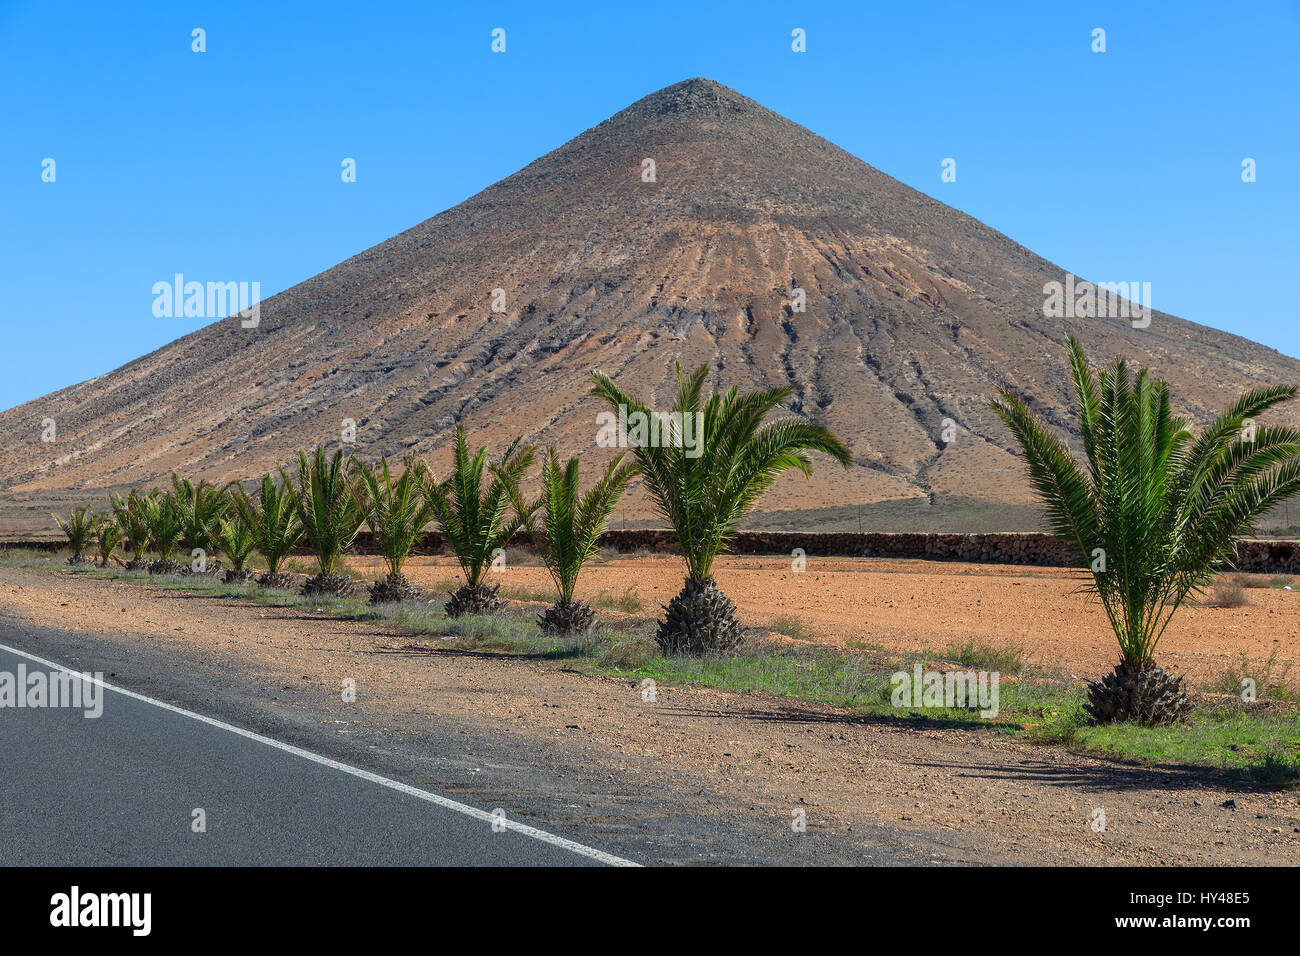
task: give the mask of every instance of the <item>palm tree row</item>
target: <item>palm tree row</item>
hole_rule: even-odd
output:
[[[687,571],[683,589],[666,606],[655,636],[665,652],[698,654],[735,648],[742,636],[734,603],[718,588],[711,569],[763,492],[787,469],[811,475],[813,451],[850,466],[847,447],[825,427],[797,419],[766,420],[791,397],[791,388],[705,394],[707,366],[687,375],[677,366],[678,388],[660,444],[634,444],[629,464],[619,455],[583,494],[577,457],[564,462],[553,447],[542,456],[541,495],[529,503],[519,488],[537,452],[516,438],[494,459],[484,447],[471,455],[464,427],[457,427],[452,468],[441,481],[413,459],[396,478],[385,457],[374,467],[322,450],[299,454],[296,486],[283,471],[264,477],[256,499],[235,485],[223,491],[174,477],[171,491],[113,497],[114,522],[78,509],[61,524],[79,561],[93,537],[103,564],[120,542],[134,556],[127,566],[143,567],[146,550],[158,557],[148,568],[167,568],[177,547],[224,552],[239,576],[252,549],[262,553],[269,568],[261,583],[288,586],[279,564],[302,541],[314,551],[318,568],[305,589],[340,594],[353,586],[341,571],[343,556],[363,525],[368,525],[388,573],[370,589],[372,602],[419,596],[401,571],[427,523],[434,521],[458,561],[465,581],[444,605],[449,615],[494,612],[503,603],[485,576],[517,534],[526,534],[541,553],[558,598],[538,622],[547,633],[575,633],[591,628],[595,613],[575,598],[579,574],[597,553],[596,543],[628,484],[638,476],[661,515],[674,528]],[[1254,416],[1297,395],[1295,387],[1265,388],[1245,394],[1197,437],[1186,420],[1173,417],[1168,386],[1142,369],[1134,377],[1122,360],[1101,371],[1090,368],[1077,341],[1070,337],[1067,355],[1078,399],[1085,468],[1020,397],[1006,389],[991,405],[1018,441],[1055,533],[1073,545],[1117,636],[1121,660],[1112,673],[1090,684],[1087,712],[1095,719],[1166,723],[1181,718],[1190,706],[1179,680],[1153,664],[1155,649],[1177,608],[1232,562],[1236,543],[1269,508],[1300,490],[1300,431],[1254,425]],[[652,408],[595,371],[592,393],[624,413],[658,417]],[[682,424],[698,421],[704,454],[683,440]]]
[[[144,570],[156,574],[179,574],[221,570],[217,555],[223,553],[232,558],[234,574],[227,573],[226,580],[245,580],[244,566],[251,552],[252,532],[238,506],[242,493],[236,484],[222,489],[202,481],[197,484],[173,474],[171,491],[154,488],[145,494],[136,489],[125,496],[110,495],[111,511],[96,516],[87,508],[73,510],[74,519],[80,512],[89,521],[100,567],[107,566],[120,546],[131,558],[123,564],[129,570]],[[59,520],[74,547],[74,563],[78,550],[70,523]],[[175,559],[179,552],[194,560],[187,564]]]
[[[537,454],[518,437],[493,459],[485,447],[471,454],[464,426],[457,427],[452,467],[447,477],[437,480],[423,463],[409,459],[398,476],[384,457],[375,467],[317,447],[311,455],[299,451],[295,482],[283,470],[263,477],[256,496],[234,483],[223,488],[173,475],[170,489],[112,497],[112,518],[78,508],[67,522],[60,520],[78,561],[93,537],[103,566],[120,545],[132,555],[125,567],[169,574],[191,570],[173,559],[179,550],[203,555],[206,566],[215,570],[219,553],[230,558],[227,581],[246,581],[254,576],[245,566],[254,550],[264,557],[268,570],[256,580],[265,586],[288,587],[293,580],[279,566],[302,543],[316,555],[316,572],[303,587],[304,593],[347,594],[356,586],[343,572],[343,558],[364,524],[385,562],[387,575],[371,587],[372,602],[420,598],[401,570],[427,525],[434,522],[459,563],[465,582],[444,605],[449,616],[499,611],[499,587],[486,584],[488,569],[503,559],[506,546],[521,533],[534,543],[556,587],[557,601],[538,621],[544,632],[561,634],[588,631],[594,623],[593,608],[575,598],[579,574],[598,552],[596,543],[629,483],[638,475],[678,535],[688,574],[682,593],[669,604],[656,636],[666,651],[706,652],[734,648],[741,635],[734,604],[717,587],[710,569],[760,495],[781,471],[792,468],[811,473],[807,450],[823,451],[847,466],[851,461],[847,448],[824,427],[792,419],[764,424],[765,417],[791,396],[789,387],[740,395],[736,389],[704,399],[707,366],[686,377],[678,365],[679,395],[673,407],[675,425],[661,446],[637,448],[631,463],[618,456],[583,494],[577,457],[564,462],[553,447],[542,458],[540,498],[528,503],[519,488]],[[654,412],[596,372],[593,393],[614,405],[650,415]],[[684,416],[699,416],[706,455],[690,455],[678,427]]]

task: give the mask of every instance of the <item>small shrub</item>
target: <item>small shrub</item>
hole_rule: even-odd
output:
[[[1239,608],[1249,604],[1245,591],[1241,584],[1228,580],[1219,580],[1212,585],[1209,595],[1201,601],[1202,606],[1217,608]]]
[[[505,562],[507,567],[535,567],[544,565],[543,557],[534,549],[519,547],[506,547],[505,552]]]

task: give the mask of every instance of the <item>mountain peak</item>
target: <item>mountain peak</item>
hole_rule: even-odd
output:
[[[693,77],[661,89],[644,97],[614,116],[610,120],[647,120],[658,117],[699,114],[708,117],[716,117],[729,113],[746,113],[776,115],[751,99],[724,85],[708,78]]]

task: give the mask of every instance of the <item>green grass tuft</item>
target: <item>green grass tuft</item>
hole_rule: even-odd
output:
[[[815,636],[800,618],[789,616],[780,616],[775,618],[770,622],[769,627],[778,633],[797,640],[806,640],[811,639]]]
[[[1013,645],[998,646],[972,639],[958,644],[951,645],[937,655],[945,661],[951,661],[978,670],[998,673],[1005,676],[1021,673],[1025,666],[1023,654],[1020,648]]]

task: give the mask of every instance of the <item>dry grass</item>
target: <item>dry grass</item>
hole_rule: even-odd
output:
[[[974,668],[1009,675],[1021,673],[1025,666],[1023,651],[1014,645],[998,646],[974,639],[947,646],[939,655],[943,659]]]
[[[543,566],[545,562],[536,550],[526,547],[513,546],[507,548],[505,552],[505,564],[508,568],[512,566],[525,567],[536,567]]]
[[[629,614],[640,613],[644,608],[643,604],[630,585],[621,592],[603,590],[589,600],[592,606],[609,610],[614,610]]]
[[[622,670],[634,670],[644,667],[661,654],[660,648],[654,639],[644,634],[617,633],[610,635],[608,645],[598,660],[602,666]]]
[[[1280,589],[1286,587],[1295,587],[1295,576],[1284,574],[1270,574],[1239,572],[1233,572],[1221,576],[1220,580],[1229,582],[1246,589]]]
[[[1256,698],[1289,701],[1300,699],[1300,694],[1290,676],[1292,668],[1290,661],[1280,661],[1276,647],[1267,659],[1257,663],[1251,661],[1246,653],[1242,653],[1237,664],[1225,671],[1210,689],[1232,695],[1243,695],[1249,681]]]
[[[1224,579],[1215,582],[1212,586],[1208,595],[1199,602],[1202,606],[1218,608],[1239,608],[1252,603],[1248,600],[1244,586],[1230,579]]]
[[[801,618],[790,616],[781,616],[772,619],[769,626],[773,631],[797,640],[813,640],[816,636]]]

